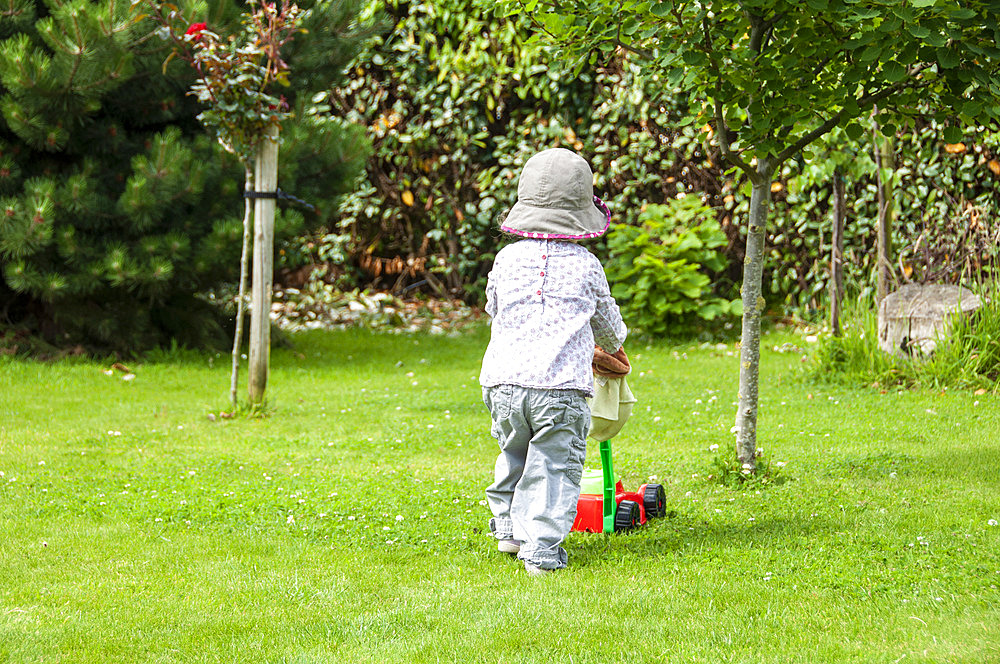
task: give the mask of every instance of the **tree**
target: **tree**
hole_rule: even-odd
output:
[[[743,307],[738,408],[735,427],[737,457],[745,472],[755,472],[761,315],[766,304],[761,292],[765,232],[773,177],[782,163],[798,154],[810,160],[809,145],[839,126],[853,139],[860,138],[877,103],[876,118],[884,135],[893,136],[899,123],[911,124],[921,109],[951,123],[944,138],[954,143],[962,136],[962,125],[993,123],[1000,117],[1000,85],[995,74],[1000,60],[1000,28],[995,20],[1000,4],[994,0],[860,0],[774,0],[716,1],[508,0],[500,4],[501,11],[530,13],[539,29],[550,34],[571,54],[591,59],[622,57],[641,60],[649,75],[664,82],[664,93],[690,94],[691,121],[703,126],[723,159],[747,180],[751,189],[742,292]]]
[[[19,0],[0,14],[0,307],[0,322],[25,326],[59,344],[83,343],[95,349],[128,352],[174,340],[191,346],[223,341],[217,308],[200,295],[233,279],[239,253],[241,220],[231,212],[240,205],[242,170],[197,124],[198,103],[186,93],[195,76],[182,62],[163,67],[170,47],[155,33],[155,25],[135,14],[124,0],[71,0],[59,3]],[[321,90],[298,87],[287,94],[296,119],[286,131],[285,152],[297,165],[282,182],[284,188],[318,205],[318,214],[288,210],[278,218],[281,238],[324,224],[334,211],[337,196],[350,188],[367,152],[361,131],[331,119],[328,106],[313,106],[312,96],[337,80],[355,38],[347,29],[358,4],[319,1],[302,3],[313,10],[308,43],[298,44],[310,84],[325,81]],[[180,9],[218,27],[232,24],[238,13],[237,2],[191,2]],[[328,59],[317,59],[315,51],[339,37],[340,47],[327,49]]]
[[[251,230],[250,214],[253,207],[253,299],[250,340],[250,403],[262,405],[269,370],[271,292],[273,280],[273,258],[274,200],[277,196],[277,161],[280,126],[290,110],[284,95],[278,95],[274,89],[278,85],[289,86],[289,66],[282,57],[282,50],[301,29],[301,22],[310,15],[287,1],[254,5],[244,14],[242,34],[223,39],[204,23],[188,23],[172,4],[164,4],[156,0],[144,0],[153,18],[161,24],[161,35],[173,41],[174,47],[167,61],[177,55],[192,66],[198,74],[191,91],[205,107],[198,119],[215,134],[223,149],[237,156],[245,172],[243,234],[241,250],[236,322],[232,352],[230,399],[233,409],[238,405],[237,390]]]

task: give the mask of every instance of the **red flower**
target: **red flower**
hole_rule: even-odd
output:
[[[281,111],[286,112],[289,110],[290,106],[285,96],[281,94],[279,101],[279,105],[269,104],[268,106],[269,110],[276,110],[280,109]]]
[[[199,41],[201,37],[200,32],[207,29],[207,23],[192,23],[186,31],[184,35],[194,35],[193,41]]]

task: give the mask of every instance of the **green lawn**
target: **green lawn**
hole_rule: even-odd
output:
[[[7,662],[803,662],[1000,662],[1000,525],[1000,452],[1000,398],[988,394],[858,390],[805,383],[800,353],[763,352],[759,440],[767,458],[791,481],[761,490],[735,491],[708,480],[716,455],[731,455],[737,359],[717,347],[630,347],[635,373],[629,382],[641,403],[614,447],[617,468],[632,487],[654,475],[665,484],[671,516],[625,536],[571,535],[569,569],[543,578],[529,577],[514,560],[496,552],[484,531],[489,514],[482,499],[496,453],[475,378],[487,336],[383,336],[354,331],[297,335],[294,349],[275,351],[269,391],[274,411],[266,419],[208,419],[226,407],[229,359],[189,353],[133,366],[134,381],[103,374],[104,364],[78,361],[46,364],[0,358],[0,661]],[[768,349],[797,338],[765,337]]]

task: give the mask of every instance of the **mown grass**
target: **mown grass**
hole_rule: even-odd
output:
[[[1000,661],[1000,526],[1000,412],[998,397],[959,391],[872,390],[808,383],[798,337],[771,335],[764,343],[759,439],[767,457],[790,481],[761,490],[734,491],[710,479],[718,454],[729,454],[738,358],[727,347],[632,347],[636,414],[614,444],[617,469],[633,487],[653,475],[665,484],[671,515],[627,536],[571,535],[569,569],[541,579],[528,577],[516,562],[496,552],[484,532],[488,513],[482,499],[496,453],[475,379],[486,336],[406,337],[351,331],[297,335],[294,349],[275,351],[270,387],[272,413],[267,418],[207,419],[225,409],[229,374],[226,359],[180,352],[135,367],[130,383],[88,360],[46,364],[0,358],[0,662],[55,662],[977,662]]]

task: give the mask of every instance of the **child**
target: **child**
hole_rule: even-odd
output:
[[[501,552],[517,554],[530,574],[541,574],[567,566],[567,553],[560,545],[573,525],[578,501],[590,412],[585,398],[593,395],[592,363],[596,344],[609,353],[620,351],[627,332],[598,258],[574,241],[601,236],[609,228],[610,212],[593,193],[593,174],[586,160],[570,150],[555,148],[533,155],[523,167],[518,186],[518,200],[504,220],[501,231],[525,238],[499,250],[487,284],[487,312],[492,319],[491,339],[484,357],[480,381],[493,422],[491,432],[500,445],[493,484],[485,492],[494,517],[489,524]]]

